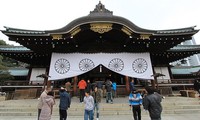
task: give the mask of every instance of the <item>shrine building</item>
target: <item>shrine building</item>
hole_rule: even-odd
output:
[[[44,78],[36,77],[39,75],[44,74],[48,75],[49,85],[59,86],[64,83],[61,81],[68,81],[72,82],[75,93],[76,91],[78,81],[83,78],[89,79],[94,83],[97,81],[103,81],[107,78],[111,78],[111,80],[116,81],[118,85],[124,85],[126,90],[128,91],[129,82],[132,78],[139,84],[147,81],[151,81],[151,85],[155,86],[155,78],[157,83],[170,83],[173,78],[172,75],[169,63],[186,58],[195,54],[200,53],[200,47],[197,45],[181,45],[182,42],[192,39],[193,35],[197,33],[200,30],[195,29],[195,26],[183,28],[163,30],[150,30],[139,27],[129,20],[120,16],[113,15],[113,12],[105,8],[105,7],[100,1],[95,9],[86,16],[78,18],[74,20],[62,28],[54,30],[46,30],[42,31],[21,29],[6,27],[1,32],[10,38],[8,39],[18,43],[22,46],[8,46],[0,48],[0,55],[4,56],[29,64],[27,80],[30,84],[44,84]],[[165,75],[161,77],[155,77],[156,72]]]

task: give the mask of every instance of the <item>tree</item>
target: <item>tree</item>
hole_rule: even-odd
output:
[[[2,62],[3,57],[1,55],[0,58],[0,84],[3,85],[3,82],[7,80],[11,80],[15,78],[8,72],[8,68],[7,67],[3,65],[3,60]]]
[[[7,45],[5,41],[1,40],[0,41],[0,45]]]
[[[5,80],[10,80],[15,78],[8,72],[8,66],[7,68],[6,64],[9,63],[9,59],[7,62],[7,59],[5,63],[4,60],[5,59],[7,58],[0,55],[0,84],[2,85]],[[5,41],[1,40],[0,41],[0,45],[7,45]]]
[[[0,55],[0,69],[1,71],[1,66],[11,67],[15,67],[24,66],[24,63],[18,61],[7,57],[3,56]],[[5,41],[1,40],[0,41],[0,47],[3,46],[12,46],[8,44],[7,45]]]

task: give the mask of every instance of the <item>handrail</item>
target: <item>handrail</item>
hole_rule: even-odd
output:
[[[157,84],[170,84],[168,85],[173,84],[193,84],[195,79],[194,78],[190,78],[188,79],[158,79],[158,81],[163,81],[165,82],[160,82]],[[3,82],[3,85],[6,86],[13,86],[11,85],[17,86],[21,85],[22,86],[29,86],[30,85],[31,86],[30,82],[27,80],[7,80]],[[121,87],[126,85],[118,85],[118,87]],[[138,85],[135,86],[142,86],[138,84]]]
[[[185,84],[189,83],[188,84],[194,83],[195,78],[190,78],[186,79],[157,79],[159,83],[160,84],[164,84],[177,83],[187,83]]]
[[[25,80],[7,80],[3,82],[3,85],[29,85],[29,81]]]

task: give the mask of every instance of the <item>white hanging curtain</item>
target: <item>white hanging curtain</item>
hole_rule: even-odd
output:
[[[68,78],[80,75],[89,71],[101,64],[102,65],[111,70],[115,72],[126,76],[144,79],[152,79],[154,78],[150,75],[153,75],[151,62],[149,53],[93,53],[89,54],[83,53],[72,53],[68,54],[60,53],[52,53],[49,75],[50,76],[49,80],[57,80],[61,79]]]

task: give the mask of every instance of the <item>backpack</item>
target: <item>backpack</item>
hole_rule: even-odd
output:
[[[110,81],[106,81],[106,82],[105,86],[107,91],[110,92],[111,90],[111,82]]]

